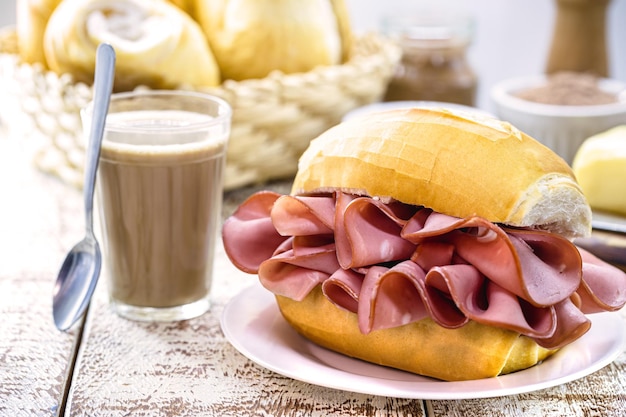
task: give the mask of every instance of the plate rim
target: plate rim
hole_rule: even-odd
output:
[[[543,363],[515,373],[486,379],[465,381],[443,381],[377,365],[337,353],[313,343],[296,332],[281,315],[272,293],[256,282],[232,297],[224,307],[220,319],[220,326],[227,340],[240,354],[262,367],[288,378],[314,385],[353,393],[410,399],[435,400],[451,400],[491,398],[527,393],[553,387],[585,377],[605,367],[617,359],[626,350],[626,324],[617,311],[597,313],[589,316],[593,323],[600,322],[605,326],[612,326],[619,330],[604,333],[611,345],[591,362],[574,372],[530,384],[520,385],[506,383],[517,379],[520,374],[534,372],[538,369],[566,354],[592,337],[591,330],[580,339],[565,347]],[[308,369],[311,360],[319,369],[311,369],[308,375],[300,374],[287,370],[282,366],[262,358],[248,347],[236,334],[230,321],[239,306],[245,303],[257,315],[264,313],[278,321],[278,326],[291,333],[290,337],[298,338],[303,344],[308,345],[308,351],[321,350],[342,360],[359,362],[365,366],[385,369],[391,372],[417,379],[407,384],[440,386],[441,390],[426,390],[420,389],[410,390],[391,387],[390,380],[404,385],[405,381],[361,375],[333,367],[321,361],[318,357],[291,348],[290,352],[301,359]],[[467,390],[468,386],[476,385],[478,381],[493,383],[496,387],[480,390]],[[362,380],[370,384],[354,385],[348,386],[342,382],[344,377]],[[287,349],[292,347],[273,339],[271,344]],[[241,322],[249,324],[254,317],[248,314]],[[323,372],[327,375],[322,379],[309,376]],[[271,332],[261,333],[269,335]]]

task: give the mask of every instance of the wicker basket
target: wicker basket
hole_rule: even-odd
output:
[[[305,73],[287,75],[276,72],[263,79],[238,82],[226,81],[220,87],[201,90],[224,98],[233,108],[232,131],[228,149],[225,182],[226,189],[292,176],[297,171],[297,160],[313,138],[340,121],[343,115],[353,109],[380,99],[400,55],[399,48],[390,41],[371,33],[356,40],[352,58],[343,65],[321,67]],[[35,141],[36,154],[35,163],[41,169],[79,187],[83,184],[84,143],[79,112],[92,98],[92,88],[82,83],[74,83],[69,73],[59,76],[36,65],[22,64],[16,52],[16,32],[9,27],[0,34],[0,122],[13,134]]]

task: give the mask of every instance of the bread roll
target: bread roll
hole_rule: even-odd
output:
[[[182,10],[186,12],[189,16],[195,19],[195,0],[169,0],[170,2],[174,4]]]
[[[277,303],[283,316],[295,330],[317,344],[348,356],[422,375],[450,381],[469,380],[493,377],[531,367],[557,351],[539,347],[534,341],[515,332],[471,322],[459,329],[444,329],[429,318],[400,327],[380,330],[367,334],[359,332],[356,315],[338,308],[325,298],[319,286],[302,301],[296,301],[280,296],[276,296]]]
[[[383,112],[352,119],[329,130],[311,142],[301,159],[291,194],[308,194],[336,190],[429,207],[439,212],[458,217],[477,215],[494,222],[516,226],[540,228],[574,237],[589,234],[591,211],[567,163],[546,147],[508,124],[494,119],[440,109],[407,109]],[[516,332],[471,321],[462,327],[454,329],[441,327],[429,318],[403,326],[379,330],[364,335],[359,329],[356,314],[338,308],[325,297],[318,286],[302,302],[276,295],[281,313],[294,329],[307,338],[327,348],[359,359],[445,380],[466,380],[491,377],[529,368],[558,350],[542,348],[533,340]]]
[[[279,70],[285,73],[306,72],[319,65],[339,64],[346,57],[350,47],[350,31],[347,13],[343,0],[285,0],[281,1],[269,0],[196,0],[195,9],[196,17],[202,26],[221,69],[223,79],[239,80],[264,77],[274,70]]]
[[[164,0],[113,0],[105,2],[97,0],[64,0],[55,10],[49,20],[44,37],[44,48],[47,61],[51,69],[58,73],[70,73],[79,81],[91,84],[93,80],[96,48],[101,43],[112,44],[117,56],[116,64],[115,91],[131,90],[139,84],[154,88],[173,88],[185,84],[195,86],[214,86],[220,83],[219,70],[206,40],[198,24],[176,6]]]
[[[587,139],[578,150],[572,165],[576,177],[591,206],[596,209],[607,211],[626,216],[626,124],[593,136]]]
[[[19,54],[22,60],[27,63],[40,63],[45,66],[47,66],[43,49],[42,47],[45,30],[50,16],[61,0],[17,0],[16,7],[16,27],[18,48]]]
[[[263,286],[274,293],[282,315],[296,331],[321,346],[363,360],[445,380],[464,380],[491,377],[531,367],[584,334],[591,325],[584,312],[613,311],[624,306],[625,274],[581,251],[560,235],[583,236],[590,232],[591,210],[567,163],[546,147],[505,122],[482,116],[439,109],[414,108],[388,111],[356,117],[337,125],[313,140],[301,158],[290,197],[262,192],[249,197],[224,224],[223,237],[226,252],[237,268],[257,274]],[[600,283],[593,297],[586,292],[590,282]],[[529,322],[548,326],[537,332],[526,327]],[[411,230],[427,230],[417,240],[411,240]],[[492,246],[502,232],[504,246]],[[547,299],[530,295],[530,289],[546,295]],[[344,193],[372,197],[360,200]],[[515,287],[523,281],[524,290]]]
[[[477,215],[495,223],[549,230],[568,237],[586,236],[590,233],[591,213],[589,206],[567,163],[546,147],[506,122],[464,113],[433,109],[409,109],[383,112],[349,120],[327,131],[313,141],[301,157],[291,193],[296,194],[338,189],[356,194],[368,195],[386,200],[393,199],[409,204],[422,205],[452,216],[461,217]]]
[[[341,40],[342,50],[341,61],[345,62],[349,60],[353,44],[353,38],[352,29],[347,6],[344,0],[330,0],[334,13],[337,19],[338,31]]]

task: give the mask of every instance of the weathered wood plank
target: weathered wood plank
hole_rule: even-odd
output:
[[[79,194],[56,180],[44,176],[31,169],[27,153],[22,144],[0,137],[0,193],[2,197],[0,205],[0,416],[35,416],[56,415],[61,409],[67,380],[74,353],[78,330],[74,329],[68,333],[59,332],[53,324],[51,310],[54,281],[65,252],[73,244],[72,239],[78,239],[83,228],[80,217],[76,218],[74,213],[82,204]],[[77,224],[64,221],[77,218]]]
[[[225,341],[219,330],[216,315],[221,309],[216,306],[213,311],[202,318],[173,325],[124,323],[106,317],[108,312],[100,311],[102,325],[116,323],[117,331],[105,333],[98,323],[91,323],[90,332],[74,383],[69,415],[110,416],[136,415],[143,416],[158,414],[184,416],[212,415],[223,416],[271,415],[278,416],[299,416],[303,415],[370,416],[397,412],[401,415],[424,416],[421,401],[398,400],[346,393],[302,383],[277,375],[250,362]]]
[[[229,416],[264,415],[279,416],[358,416],[391,415],[424,416],[423,402],[356,394],[310,385],[281,376],[258,366],[244,357],[229,344],[221,332],[219,320],[225,302],[243,288],[254,283],[256,278],[237,271],[227,260],[220,247],[216,266],[217,274],[213,293],[214,303],[210,312],[197,319],[176,323],[138,323],[119,318],[107,307],[105,281],[98,287],[93,308],[87,321],[87,329],[71,391],[71,402],[68,406],[70,416],[122,416],[131,413],[135,416],[160,415],[194,416],[202,415]]]

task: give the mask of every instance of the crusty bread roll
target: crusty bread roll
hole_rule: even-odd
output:
[[[591,211],[567,163],[547,148],[507,123],[474,115],[440,109],[407,109],[388,111],[349,120],[329,130],[313,141],[302,156],[291,194],[312,194],[336,190],[428,207],[449,215],[461,217],[477,215],[494,222],[517,226],[533,226],[574,237],[589,234]],[[356,314],[337,307],[324,296],[319,286],[300,302],[277,294],[276,299],[282,315],[300,334],[322,346],[359,359],[445,380],[466,380],[497,376],[533,366],[558,350],[542,348],[533,340],[516,332],[473,322],[457,329],[447,329],[428,319],[405,325],[364,334],[359,330]]]
[[[353,44],[353,36],[351,23],[349,13],[346,2],[343,0],[330,0],[333,11],[337,20],[338,32],[340,36],[342,48],[341,62],[346,62],[350,57]]]
[[[622,125],[593,136],[585,140],[575,156],[572,166],[577,179],[591,206],[595,209],[611,212],[626,216],[626,125]]]
[[[531,367],[584,334],[591,324],[585,313],[620,309],[625,303],[626,276],[617,269],[581,251],[567,239],[590,233],[591,211],[567,163],[548,148],[506,123],[492,118],[442,109],[413,108],[387,111],[353,118],[332,128],[313,140],[301,158],[290,197],[264,192],[249,197],[223,225],[224,250],[239,269],[258,274],[262,285],[275,294],[281,313],[294,329],[315,343],[348,356],[444,380],[466,380],[497,376]],[[544,331],[528,331],[528,322],[548,324]],[[547,296],[546,300],[529,294],[531,289]],[[521,325],[510,325],[519,317]],[[524,290],[515,287],[523,281]]]
[[[202,86],[216,86],[220,83],[219,69],[202,31],[198,24],[176,6],[164,0],[113,0],[105,2],[98,0],[63,0],[51,15],[44,36],[44,47],[46,59],[51,69],[56,72],[73,74],[76,80],[92,84],[96,50],[99,43],[110,43],[117,55],[116,66],[115,91],[130,90],[139,85],[155,88],[175,88],[181,85]]]
[[[316,66],[338,64],[347,58],[351,44],[351,34],[347,10],[343,0],[284,0],[279,2],[272,0],[196,0],[194,9],[195,17],[203,28],[218,62],[224,79],[240,80],[266,77],[272,70],[279,70],[285,73],[307,72]]]
[[[21,59],[27,63],[40,63],[47,67],[43,49],[42,47],[45,30],[50,16],[61,0],[17,0],[16,7],[16,26],[18,50]]]
[[[473,115],[434,109],[410,109],[384,112],[350,120],[330,129],[314,140],[301,158],[291,194],[309,193],[335,189],[429,207],[436,211],[459,217],[477,215],[495,223],[524,227],[530,226],[555,232],[567,237],[588,236],[591,226],[591,210],[567,163],[547,148],[508,123]]]
[[[400,327],[380,330],[365,335],[359,331],[356,315],[348,311],[339,309],[326,298],[318,285],[302,302],[281,296],[275,296],[282,314],[292,327],[311,341],[337,352],[371,362],[423,375],[451,381],[469,380],[493,377],[531,367],[557,351],[540,347],[532,340],[512,331],[471,322],[461,328],[447,329],[440,326],[430,319],[426,319]]]

